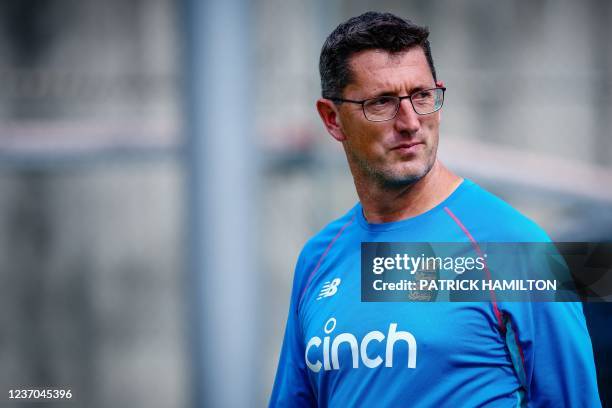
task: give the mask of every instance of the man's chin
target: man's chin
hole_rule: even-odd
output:
[[[400,174],[386,174],[381,176],[379,181],[381,181],[383,185],[390,187],[402,187],[414,184],[423,178],[427,173],[427,171],[422,171],[418,172],[408,172]]]
[[[393,188],[409,186],[417,182],[427,175],[433,166],[427,166],[427,167],[416,169],[415,168],[409,169],[403,169],[395,171],[380,173],[378,178],[382,185]]]

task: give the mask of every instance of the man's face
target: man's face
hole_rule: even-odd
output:
[[[425,115],[417,115],[408,99],[403,99],[396,117],[386,122],[371,122],[366,119],[359,104],[343,103],[339,106],[338,125],[343,137],[343,145],[355,177],[364,176],[387,186],[399,186],[413,183],[427,174],[435,162],[439,133],[440,111]],[[424,53],[421,47],[416,47],[395,55],[381,50],[368,50],[360,52],[351,57],[350,66],[353,76],[353,81],[345,87],[342,97],[346,99],[361,100],[383,95],[393,95],[400,96],[409,95],[418,90],[443,85],[435,83]]]

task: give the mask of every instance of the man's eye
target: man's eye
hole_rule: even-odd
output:
[[[433,91],[423,91],[415,94],[412,97],[413,100],[422,100],[431,99],[433,96]]]
[[[378,107],[382,107],[387,106],[392,104],[392,99],[390,98],[378,98],[376,99],[371,101],[370,104],[371,106]]]

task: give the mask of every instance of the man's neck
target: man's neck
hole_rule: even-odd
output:
[[[419,215],[430,210],[445,200],[461,183],[463,179],[453,173],[437,160],[430,171],[422,178],[413,184],[396,188],[383,187],[374,182],[362,180],[355,180],[356,189],[362,205],[365,218],[370,223],[382,223],[398,221]]]

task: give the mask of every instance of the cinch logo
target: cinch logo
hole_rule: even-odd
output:
[[[318,297],[315,299],[317,300],[321,299],[323,297],[329,297],[333,296],[337,292],[339,284],[341,283],[341,279],[340,278],[336,278],[331,281],[325,282],[320,292]]]
[[[322,366],[325,371],[333,369],[337,371],[340,367],[338,352],[339,345],[346,342],[350,345],[352,360],[352,368],[358,368],[360,359],[365,367],[372,368],[376,368],[382,364],[383,360],[381,356],[370,358],[367,351],[368,344],[373,340],[381,342],[386,338],[385,363],[385,367],[393,367],[393,349],[396,342],[401,340],[406,342],[408,347],[408,355],[407,368],[416,368],[417,346],[415,338],[410,332],[402,331],[397,331],[397,323],[391,323],[386,337],[381,331],[372,331],[366,334],[359,345],[357,339],[352,333],[342,333],[336,336],[331,343],[331,350],[330,347],[330,336],[325,336],[322,341],[319,337],[312,337],[307,343],[304,357],[307,366],[314,372],[319,372]],[[320,349],[321,343],[323,343],[322,358],[323,362],[318,359],[313,362],[308,356],[310,349]],[[329,335],[335,330],[336,324],[336,319],[332,317],[328,320],[324,326],[324,332]]]

